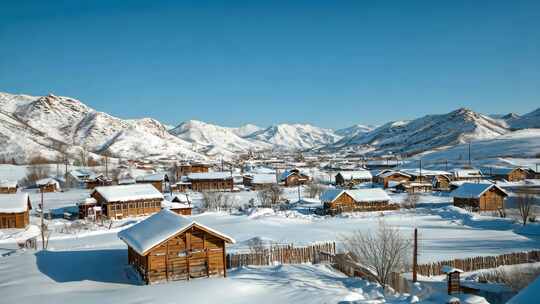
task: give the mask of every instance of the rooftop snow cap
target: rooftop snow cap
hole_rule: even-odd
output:
[[[330,189],[325,191],[321,196],[321,201],[326,202],[332,202],[342,195],[342,193],[346,193],[350,196],[357,202],[369,202],[390,201],[390,197],[388,195],[383,189],[377,188],[371,188],[369,189],[356,189],[352,190],[334,189]]]
[[[206,172],[204,173],[191,173],[188,175],[188,179],[191,180],[205,180],[214,179],[214,180],[218,179],[222,179],[224,180],[233,178],[230,172]]]
[[[194,221],[191,218],[177,214],[167,209],[164,209],[159,212],[136,224],[118,233],[118,237],[124,241],[129,246],[141,255],[145,255],[149,250],[175,235],[187,230],[193,226],[196,226],[224,240],[229,243],[235,243],[234,239],[226,235]]]
[[[100,194],[106,201],[111,202],[117,202],[138,200],[147,199],[163,199],[163,194],[156,189],[153,185],[149,184],[134,184],[130,185],[125,185],[109,186],[97,187],[93,190]]]
[[[0,195],[0,213],[19,213],[27,211],[29,206],[29,197],[28,193],[18,193],[14,194],[4,194]]]
[[[484,193],[494,187],[501,191],[505,196],[509,195],[503,189],[498,186],[494,184],[486,183],[463,183],[461,186],[452,192],[451,192],[450,196],[461,198],[478,198]]]
[[[372,177],[372,175],[370,171],[366,170],[357,170],[355,171],[339,171],[338,174],[340,174],[345,180],[358,179],[371,179]]]

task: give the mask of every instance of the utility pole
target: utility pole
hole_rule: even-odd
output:
[[[469,141],[468,146],[468,162],[470,168],[471,166],[471,144]]]
[[[421,183],[422,181],[422,161],[420,158],[419,163],[419,177]]]
[[[43,189],[40,189],[41,193],[41,231],[42,247],[43,251],[45,248],[45,233],[44,214],[44,198]]]
[[[448,159],[445,159],[445,171],[448,171]]]
[[[417,282],[417,259],[418,251],[417,249],[418,245],[417,240],[418,236],[417,234],[418,232],[416,227],[415,226],[414,233],[414,238],[413,257],[413,283]]]

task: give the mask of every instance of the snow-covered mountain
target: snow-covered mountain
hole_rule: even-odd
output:
[[[363,134],[373,130],[373,127],[359,124],[357,124],[350,127],[345,128],[336,130],[335,133],[336,134],[342,137],[343,137],[343,139],[347,138],[351,138],[360,135],[358,134]]]
[[[247,137],[252,134],[261,130],[263,130],[264,129],[260,127],[252,124],[246,124],[242,126],[237,128],[231,128],[232,131],[237,135],[241,137]]]
[[[488,139],[508,133],[509,131],[506,125],[497,120],[474,112],[468,109],[462,108],[449,113],[440,115],[429,115],[410,121],[397,121],[388,123],[373,130],[338,142],[330,147],[335,149],[357,147],[367,150],[367,146],[379,154],[387,153],[414,154],[433,149],[441,148],[466,142],[471,140]]]
[[[540,128],[540,108],[537,109],[529,113],[525,114],[521,116],[516,116],[505,118],[505,120],[509,126],[513,129],[539,128]]]
[[[129,120],[123,120],[101,112],[95,111],[78,100],[67,97],[55,96],[51,94],[47,96],[38,97],[0,93],[0,108],[2,115],[0,119],[0,136],[9,143],[0,150],[0,156],[9,159],[13,158],[23,162],[33,155],[40,154],[54,159],[60,146],[78,147],[96,153],[101,153],[107,150],[114,156],[125,158],[141,158],[155,155],[166,156],[174,156],[184,158],[203,158],[205,157],[192,151],[192,145],[189,143],[169,134],[164,126],[156,120],[148,118]]]
[[[337,135],[333,130],[316,127],[308,124],[278,124],[259,131],[252,134],[248,137],[250,139],[265,142],[271,144],[275,149],[298,150],[303,150],[316,148],[327,145],[332,144],[341,139],[341,136]]]
[[[218,154],[221,152],[227,154],[234,152],[245,152],[251,150],[262,150],[272,148],[269,144],[250,139],[240,137],[237,133],[248,132],[249,127],[241,130],[233,128],[223,127],[195,120],[191,120],[182,123],[170,131],[170,133],[185,141],[192,143],[195,149],[204,152],[211,151],[212,154]]]

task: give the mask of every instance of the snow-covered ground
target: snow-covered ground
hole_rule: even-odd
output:
[[[406,303],[411,301],[404,296],[396,298],[388,296],[383,300],[378,287],[361,280],[346,278],[341,274],[323,265],[291,265],[242,269],[233,271],[225,279],[203,279],[150,286],[136,286],[135,276],[126,265],[127,253],[125,244],[116,237],[118,232],[144,218],[132,218],[114,222],[112,226],[89,225],[66,230],[73,223],[60,218],[47,222],[54,231],[49,239],[49,252],[41,252],[16,250],[18,239],[38,234],[38,219],[34,214],[31,219],[32,224],[27,231],[5,230],[0,233],[0,288],[5,303],[55,303],[61,302],[110,303],[157,303],[183,301],[209,301],[217,298],[226,303],[272,302],[317,303]],[[399,228],[405,236],[412,236],[414,227],[419,227],[420,263],[480,255],[492,255],[540,248],[540,225],[531,223],[525,230],[511,220],[473,214],[452,206],[447,195],[422,195],[417,209],[384,212],[352,213],[334,217],[320,216],[310,213],[304,208],[281,211],[261,208],[250,209],[248,213],[206,212],[192,216],[199,222],[231,236],[238,242],[227,249],[231,252],[247,250],[247,241],[255,237],[281,244],[293,243],[299,245],[322,241],[339,241],[341,236],[356,230],[373,229],[380,220]],[[70,190],[65,192],[45,194],[46,208],[62,208],[71,206],[88,195],[88,190]],[[251,199],[256,200],[257,192],[230,193],[236,206],[244,205]],[[298,188],[287,188],[284,195],[291,201],[298,200]],[[391,194],[391,200],[398,203],[406,196],[402,194]],[[30,193],[35,205],[39,199],[39,193]],[[196,206],[200,203],[200,195],[192,194]],[[306,197],[302,190],[299,196]]]

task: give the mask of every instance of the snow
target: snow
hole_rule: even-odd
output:
[[[441,271],[446,274],[457,272],[461,273],[464,272],[460,269],[445,265],[446,266],[442,266]]]
[[[332,202],[340,196],[346,190],[340,189],[328,189],[322,193],[320,197],[321,201],[324,202]]]
[[[487,183],[463,183],[461,186],[450,193],[450,196],[461,198],[478,198],[484,193],[494,187],[498,189],[507,195],[506,191],[502,189],[502,188],[495,184]]]
[[[235,243],[234,239],[203,225],[197,223],[191,219],[185,216],[179,215],[171,211],[164,209],[133,226],[118,233],[118,237],[128,244],[132,248],[141,255],[145,255],[147,251],[164,241],[177,234],[178,234],[195,225],[199,226],[210,231],[218,236],[222,237],[230,243]]]
[[[388,195],[383,189],[377,188],[372,188],[370,189],[355,189],[351,190],[335,189],[329,189],[324,192],[321,196],[321,201],[326,202],[332,202],[344,193],[346,193],[352,197],[356,202],[369,202],[386,201],[390,201],[390,197]]]
[[[156,189],[153,185],[149,184],[136,184],[132,185],[127,185],[107,186],[97,187],[93,190],[97,192],[107,201],[110,202],[121,202],[137,200],[150,199],[163,199],[163,194]]]
[[[59,186],[59,182],[56,180],[52,178],[44,178],[39,180],[38,180],[34,183],[38,186],[54,185]]]
[[[341,175],[345,180],[358,179],[371,179],[372,177],[371,172],[367,170],[357,170],[355,171],[339,171],[338,174],[342,174]]]
[[[19,213],[24,212],[28,210],[28,205],[29,195],[26,193],[17,193],[15,194],[0,194],[0,213]]]
[[[268,143],[277,149],[288,150],[300,150],[317,148],[334,143],[342,137],[336,134],[335,134],[333,130],[316,127],[308,124],[278,124],[252,134],[247,138]]]
[[[251,174],[252,180],[251,183],[254,184],[275,184],[277,183],[277,179],[275,174]]]
[[[156,173],[152,174],[140,176],[137,176],[136,179],[137,182],[142,182],[151,181],[149,182],[158,181],[164,181],[165,179],[166,174],[164,173]]]
[[[540,277],[537,278],[525,288],[519,292],[516,296],[510,299],[511,300],[506,303],[509,304],[524,304],[533,303],[537,302],[540,297]]]
[[[471,178],[482,177],[480,170],[474,169],[453,169],[451,172],[455,178]]]
[[[0,188],[14,188],[18,186],[18,185],[17,181],[11,180],[0,180]]]
[[[218,179],[223,179],[223,180],[232,178],[232,176],[230,172],[206,172],[202,173],[192,173],[188,174],[187,178],[190,180],[199,180]]]

